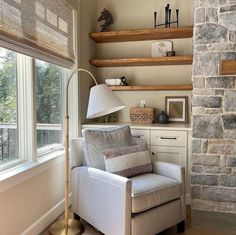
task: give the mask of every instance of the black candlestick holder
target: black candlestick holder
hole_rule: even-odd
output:
[[[171,21],[171,14],[172,10],[170,8],[170,4],[167,4],[166,8],[165,6],[165,23],[157,24],[157,12],[154,12],[154,28],[156,28],[160,26],[165,26],[165,28],[171,27],[172,24],[176,24],[177,27],[179,27],[179,9],[176,9],[176,21]]]

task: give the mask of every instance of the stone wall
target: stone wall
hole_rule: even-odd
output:
[[[193,91],[192,110],[193,115],[192,122],[193,133],[192,148],[192,166],[191,173],[192,195],[192,206],[196,209],[233,212],[236,213],[236,76],[220,76],[219,71],[219,64],[222,59],[236,59],[236,0],[195,0],[194,33]]]

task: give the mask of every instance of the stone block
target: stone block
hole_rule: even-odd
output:
[[[205,8],[198,8],[195,10],[194,19],[194,23],[196,24],[200,23],[204,23],[205,21]]]
[[[193,173],[201,173],[205,170],[203,170],[203,166],[201,166],[193,165],[191,169]]]
[[[214,185],[218,185],[219,180],[219,176],[213,175],[196,175],[192,174],[191,177],[191,182],[192,184],[205,185],[213,186]]]
[[[193,86],[194,90],[196,88],[205,88],[205,78],[203,77],[193,77]]]
[[[212,108],[214,109],[206,109],[206,114],[211,114],[212,115],[219,114],[223,113],[223,109],[221,108],[216,109],[218,108],[216,108]]]
[[[216,8],[206,8],[206,22],[210,22],[217,23],[218,21],[218,9]]]
[[[224,138],[227,139],[236,139],[236,131],[234,130],[224,130]]]
[[[208,153],[217,154],[223,154],[228,155],[232,154],[232,149],[230,144],[220,144],[208,143]]]
[[[236,167],[236,156],[228,156],[226,159],[226,166],[229,167]]]
[[[192,199],[200,199],[201,197],[201,187],[199,186],[192,186],[191,189],[191,195]]]
[[[195,44],[203,44],[218,43],[222,43],[227,41],[228,37],[228,32],[227,28],[223,27],[223,26],[211,23],[205,23],[207,24],[196,25],[195,28]]]
[[[236,114],[227,114],[222,116],[224,127],[225,129],[230,130],[236,130]],[[198,138],[200,137],[195,137]]]
[[[194,76],[218,76],[218,65],[220,61],[220,54],[218,53],[213,52],[211,53],[201,53],[197,52],[194,54],[193,71]]]
[[[224,60],[232,60],[236,59],[236,52],[228,51],[230,52],[222,52],[221,54],[221,58],[219,59]]]
[[[193,118],[193,122],[192,127],[193,129],[192,134],[194,138],[214,139],[221,139],[223,136],[223,132],[222,123],[221,119],[219,115],[194,115]]]
[[[223,26],[231,30],[232,30],[236,31],[236,26],[235,22],[236,16],[236,10],[231,10],[233,11],[229,10],[231,11],[226,11],[222,13],[221,12],[218,16],[218,23]]]
[[[218,96],[194,96],[192,99],[192,106],[195,107],[214,108],[220,108],[222,104],[222,98]]]
[[[236,40],[236,31],[230,31],[229,34],[229,40],[235,44]]]
[[[203,187],[202,190],[202,198],[205,200],[215,201],[224,202],[236,202],[236,189],[231,188],[219,187]]]
[[[206,88],[210,88],[215,89],[220,88],[224,89],[222,88],[229,89],[234,89],[235,87],[235,83],[236,77],[209,77],[207,78],[206,79]]]
[[[204,169],[204,173],[209,174],[223,174],[221,173],[226,174],[230,174],[231,172],[231,168],[228,168],[216,166],[205,166]]]
[[[202,140],[202,148],[201,149],[202,153],[207,153],[208,145],[208,140]]]
[[[227,90],[229,91],[225,91],[224,104],[224,108],[225,112],[236,112],[236,90]]]
[[[207,47],[206,51],[213,52],[231,51],[234,51],[236,48],[236,43],[228,42],[224,43],[216,43],[207,45]]]
[[[194,45],[194,51],[199,52],[205,51],[204,52],[208,50],[208,49],[207,45]]]
[[[221,6],[226,5],[228,4],[228,0],[195,0],[195,6],[198,7],[217,7]],[[232,1],[234,0],[230,0]]]
[[[230,187],[236,187],[236,175],[222,175],[220,180],[220,184],[223,186]]]
[[[207,154],[192,154],[192,164],[195,165],[212,166],[219,166],[220,161],[220,157],[219,155]]]
[[[192,94],[194,96],[202,95],[203,96],[214,96],[215,94],[215,90],[211,89],[195,89],[197,88],[193,89]]]
[[[224,96],[225,91],[223,90],[215,90],[215,95]]]
[[[199,139],[193,139],[192,142],[192,152],[195,153],[200,153],[201,151],[201,140]]]
[[[205,108],[197,107],[193,107],[192,110],[193,115],[199,115],[206,114]]]
[[[231,4],[233,5],[229,5],[221,7],[220,8],[219,13],[229,12],[232,11],[236,11],[236,5],[235,5]]]

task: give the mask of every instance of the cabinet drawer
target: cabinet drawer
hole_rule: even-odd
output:
[[[158,131],[151,131],[151,145],[171,146],[180,146],[184,147],[187,146],[187,132],[183,131],[160,131],[156,130]]]
[[[142,139],[146,141],[145,142],[149,145],[150,145],[150,132],[149,130],[135,129],[131,129],[131,133],[134,138]]]

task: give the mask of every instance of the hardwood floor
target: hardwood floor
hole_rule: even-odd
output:
[[[175,226],[164,231],[158,234],[161,235],[175,235],[179,234],[188,235],[236,235],[236,214],[223,213],[192,210],[188,209],[186,224],[186,229],[184,233],[177,233]],[[102,234],[87,223],[83,221],[85,228],[83,235],[100,235]],[[40,235],[49,235],[48,229]],[[72,213],[71,216],[72,218]]]

